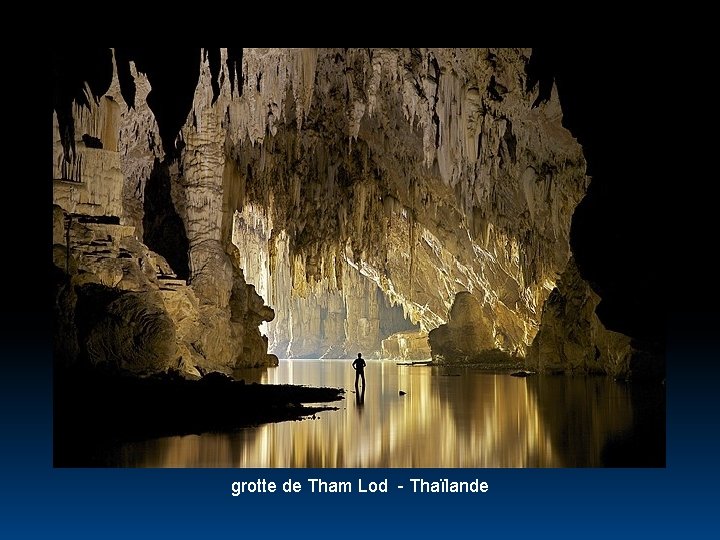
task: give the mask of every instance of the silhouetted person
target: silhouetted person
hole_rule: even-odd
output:
[[[359,378],[361,377],[362,379],[363,393],[366,385],[365,380],[364,367],[365,369],[366,363],[362,357],[362,353],[358,353],[358,357],[354,361],[351,366],[356,370],[355,387],[357,392]]]

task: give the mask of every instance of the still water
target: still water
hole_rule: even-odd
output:
[[[319,413],[315,419],[268,424],[233,432],[167,437],[123,445],[113,465],[135,467],[563,467],[617,465],[664,465],[664,433],[644,433],[636,427],[638,420],[629,385],[601,377],[511,377],[508,373],[483,371],[470,368],[418,366],[399,366],[393,361],[369,361],[366,369],[367,391],[356,395],[351,360],[302,360],[281,360],[279,367],[240,374],[250,382],[340,387],[347,389],[345,401],[334,403],[340,410]],[[653,447],[646,453],[656,461],[624,463],[611,457],[630,445],[634,448]],[[664,402],[661,410],[652,407],[652,415],[664,414]],[[664,425],[664,417],[655,419],[654,425]]]

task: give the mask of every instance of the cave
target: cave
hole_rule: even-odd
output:
[[[535,403],[524,412],[543,418],[555,417],[559,394],[589,422],[598,422],[615,434],[610,441],[571,445],[562,437],[576,422],[546,428],[547,444],[581,449],[583,460],[546,456],[531,439],[534,461],[449,461],[451,466],[664,465],[664,329],[658,295],[657,208],[642,202],[645,180],[628,174],[613,147],[610,59],[584,49],[493,49],[59,48],[53,57],[53,230],[55,358],[62,386],[100,374],[104,384],[130,380],[183,385],[214,378],[219,393],[231,387],[216,377],[239,383],[308,384],[293,374],[325,360],[345,366],[361,352],[373,370],[414,369],[420,379],[388,374],[393,384],[412,384],[433,397],[462,430],[473,432],[462,409],[444,394],[442,377],[461,377],[451,390],[462,402],[490,408],[492,402],[474,397],[475,388],[490,389],[476,372],[512,378],[491,386]],[[627,409],[614,424],[603,417],[609,413],[587,395],[615,398]],[[623,457],[636,444],[648,445],[647,460]],[[355,408],[364,411],[365,385],[355,394]],[[317,386],[346,386],[340,374],[337,383],[320,376]],[[375,466],[409,466],[401,458]],[[419,457],[410,466],[433,464]],[[206,430],[201,417],[192,429]]]

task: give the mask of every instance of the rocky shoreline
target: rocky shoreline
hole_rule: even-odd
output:
[[[54,420],[54,466],[59,467],[87,466],[100,465],[110,451],[123,442],[164,436],[194,434],[217,431],[228,431],[264,423],[304,419],[322,411],[338,409],[327,404],[344,399],[344,390],[337,388],[323,388],[286,385],[246,384],[243,380],[238,381],[220,373],[211,373],[197,381],[190,381],[173,372],[144,378],[124,376],[97,370],[72,370],[62,368],[55,371]]]

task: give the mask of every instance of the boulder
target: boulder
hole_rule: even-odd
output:
[[[105,307],[88,334],[86,347],[89,361],[94,365],[139,375],[144,375],[166,370],[177,362],[177,350],[175,328],[165,309],[162,298],[157,291],[148,292],[130,292],[122,294]]]
[[[484,314],[482,305],[474,295],[466,291],[461,291],[455,297],[448,318],[448,322],[430,331],[428,337],[433,357],[441,356],[447,361],[469,361],[484,351],[491,350],[495,347],[493,337],[493,328],[492,323]]]
[[[630,374],[632,360],[638,355],[630,338],[622,334],[608,330],[598,318],[596,311],[600,298],[580,275],[574,260],[571,258],[556,287],[551,293],[543,307],[540,328],[528,350],[526,361],[528,368],[545,372],[594,373],[606,374],[616,377],[625,377]]]

